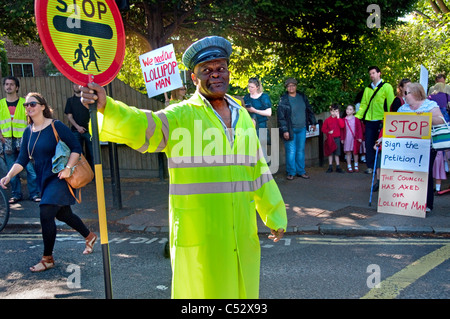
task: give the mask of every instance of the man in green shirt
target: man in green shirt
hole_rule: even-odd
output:
[[[384,113],[389,111],[391,105],[395,97],[393,87],[388,83],[384,82],[381,78],[381,70],[376,66],[370,66],[368,70],[371,81],[368,87],[365,88],[359,109],[355,116],[359,119],[363,120],[365,124],[365,142],[367,166],[365,173],[372,174],[375,160],[375,153],[374,146],[383,124]]]

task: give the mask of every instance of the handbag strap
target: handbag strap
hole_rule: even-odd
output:
[[[450,125],[450,123],[446,121],[444,117],[443,116],[439,116],[447,126],[450,130],[449,123]]]
[[[60,138],[54,125],[54,121],[51,122],[51,123],[55,137],[57,142],[61,141],[60,140]]]
[[[362,118],[364,120],[367,113],[371,105],[371,103],[375,96],[381,88],[385,83],[383,80],[377,87],[374,93],[373,94],[370,99],[367,107]]]
[[[69,187],[70,192],[77,202],[78,203],[80,204],[82,200],[81,197],[81,187],[78,191],[78,196],[79,198],[76,197],[72,188],[69,183],[67,183],[68,189]]]
[[[78,203],[80,204],[82,200],[81,197],[81,188],[78,193],[79,197],[78,199],[76,196],[72,188],[69,183],[68,184],[66,180],[66,183],[68,187],[70,192],[77,202]],[[51,126],[52,124],[53,131],[57,142],[61,141],[60,140],[60,138],[54,125],[54,121],[52,121]]]
[[[450,129],[450,122],[447,122],[444,117],[440,116],[439,116],[443,121],[445,123],[441,124],[433,125],[431,127],[432,134],[433,133],[437,130],[436,129],[437,126],[442,127],[444,125],[446,126],[449,131]]]

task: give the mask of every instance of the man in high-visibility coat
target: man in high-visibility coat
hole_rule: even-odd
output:
[[[23,133],[27,125],[26,109],[23,105],[25,101],[24,97],[19,97],[18,92],[20,85],[19,80],[13,76],[9,76],[4,78],[2,82],[6,97],[0,100],[0,141],[2,144],[6,165],[9,170],[13,165],[18,157],[22,142]],[[39,187],[36,179],[36,175],[32,161],[26,166],[27,178],[27,185],[30,200],[36,202],[40,202]],[[10,205],[22,200],[23,196],[21,186],[20,178],[18,175],[11,179],[12,196],[9,200]],[[23,147],[27,147],[25,144]]]
[[[97,100],[99,111],[103,113],[103,119],[99,125],[100,140],[124,143],[141,152],[163,152],[167,154],[170,179],[169,198],[170,250],[172,270],[172,298],[259,298],[260,245],[258,236],[256,210],[265,224],[273,234],[268,237],[278,242],[286,229],[287,221],[285,204],[267,165],[252,121],[247,111],[234,99],[226,94],[229,83],[228,61],[232,50],[230,42],[220,37],[208,37],[194,43],[184,54],[183,63],[193,71],[192,79],[197,88],[192,98],[157,112],[137,109],[106,97],[104,89],[95,84],[89,84],[87,88],[82,88],[82,102],[87,105]]]

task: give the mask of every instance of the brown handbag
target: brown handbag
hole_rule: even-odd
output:
[[[85,186],[93,180],[94,174],[89,164],[83,154],[80,154],[79,160],[72,169],[72,174],[65,179],[67,183],[69,189],[71,193],[78,203],[81,203],[81,188]],[[52,121],[52,126],[57,142],[60,143],[60,142],[65,143],[60,140],[59,136],[54,126],[54,124]],[[79,200],[75,195],[73,189],[79,189]]]

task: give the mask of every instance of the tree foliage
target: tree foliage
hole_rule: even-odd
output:
[[[194,41],[201,37],[214,34],[226,37],[233,43],[234,52],[231,59],[230,68],[232,73],[230,94],[246,94],[247,80],[255,75],[262,80],[265,89],[270,95],[275,106],[284,90],[283,82],[288,77],[296,77],[301,88],[310,98],[316,112],[325,111],[330,103],[352,104],[356,93],[368,84],[367,66],[378,65],[382,70],[382,78],[394,85],[404,76],[418,81],[419,64],[423,64],[430,70],[431,78],[436,72],[448,71],[450,42],[449,37],[449,0],[284,0],[130,0],[130,9],[122,13],[127,35],[127,49],[124,66],[118,77],[138,89],[144,86],[138,59],[139,55],[172,42],[181,62],[181,53]],[[13,2],[0,0],[0,34],[5,34],[16,43],[24,43],[38,39],[34,21],[34,0],[17,0]],[[371,13],[367,7],[375,3],[379,9],[380,28],[370,28],[367,23]],[[410,12],[415,12],[415,18],[410,22],[402,22],[398,19]]]
[[[7,76],[8,74],[8,62],[7,55],[6,51],[4,47],[4,41],[0,40],[0,73],[2,77]]]
[[[12,1],[8,0],[0,0],[0,34],[5,35],[15,43],[18,44],[25,44],[30,41],[40,42],[37,32],[34,17],[34,0],[16,0]]]

